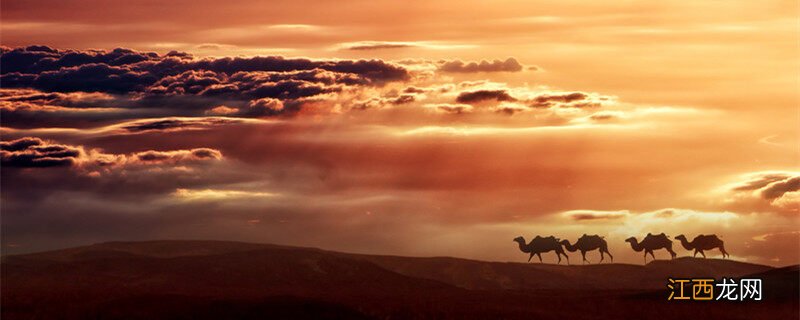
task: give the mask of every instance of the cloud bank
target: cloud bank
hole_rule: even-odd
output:
[[[731,244],[731,253],[752,261],[780,264],[797,258],[789,253],[797,216],[798,174],[790,170],[770,170],[788,151],[752,140],[767,134],[742,130],[746,120],[718,111],[689,106],[634,103],[610,93],[513,81],[529,74],[517,59],[464,62],[456,60],[310,59],[275,56],[202,58],[179,52],[155,53],[124,49],[76,50],[29,46],[2,49],[0,111],[3,123],[0,147],[4,241],[12,241],[19,252],[53,248],[53,244],[78,244],[119,239],[186,237],[285,243],[354,251],[419,255],[448,254],[487,259],[515,260],[508,235],[551,234],[567,237],[587,232],[607,234],[620,261],[639,262],[639,256],[619,244],[625,237],[649,232],[722,233]],[[753,153],[774,160],[755,169],[750,162],[733,160]],[[755,250],[767,241],[781,247],[761,254]],[[465,238],[481,247],[462,248]],[[709,119],[727,119],[709,128]],[[689,230],[677,230],[677,223],[690,225]]]

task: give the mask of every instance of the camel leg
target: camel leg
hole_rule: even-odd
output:
[[[604,254],[608,254],[610,258],[612,263],[613,263],[613,257],[608,250],[607,246],[601,246],[599,249],[599,250],[601,254],[601,263],[604,259]]]
[[[696,248],[693,255],[693,257],[697,257],[696,256],[698,252],[698,251]]]
[[[588,261],[585,256],[586,251],[585,253],[585,251],[581,251],[583,261],[582,261],[585,265],[586,261],[587,263]]]
[[[706,257],[703,251],[701,250],[699,251],[700,253],[703,257],[705,260]]]
[[[644,262],[646,265],[646,261],[647,253],[649,252],[645,251],[644,254]]]
[[[569,258],[567,254],[562,250],[557,250],[556,253],[559,258],[559,264],[561,260],[561,254],[562,256],[563,254],[567,261],[568,266],[569,264]]]
[[[720,251],[723,255],[723,259],[727,257],[728,256],[730,255],[725,251],[724,246],[725,245],[720,245],[719,248]]]
[[[655,260],[657,259],[655,258],[654,255],[653,251],[650,251],[650,254],[654,261]]]
[[[543,263],[542,258],[540,253],[536,253],[536,254],[538,257],[540,261],[540,263]]]
[[[672,250],[672,246],[671,244],[669,245],[665,248],[671,255],[671,259],[674,259],[676,257],[676,253]]]
[[[530,253],[530,255],[528,261],[529,263],[534,255],[534,253]]]
[[[599,263],[602,263],[604,259],[604,254],[602,250],[602,249],[598,252],[600,252],[601,258],[599,261]]]
[[[605,249],[605,253],[609,255],[611,261],[613,264],[613,255],[607,250],[609,249]]]

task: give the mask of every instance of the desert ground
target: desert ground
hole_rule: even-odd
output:
[[[687,258],[654,261],[644,265],[618,264],[557,265],[534,263],[490,262],[444,257],[407,257],[351,254],[308,248],[246,243],[210,241],[151,241],[147,242],[112,242],[55,251],[2,257],[2,319],[240,319],[244,318],[277,319],[621,319],[629,318],[646,319],[795,319],[799,317],[798,292],[800,269],[796,266],[778,268],[729,260]],[[755,277],[763,279],[763,300],[735,302],[667,301],[666,279],[670,277]]]

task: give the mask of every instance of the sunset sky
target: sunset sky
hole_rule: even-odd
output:
[[[218,239],[318,247],[349,252],[522,261],[527,259],[511,240],[517,236],[552,235],[573,241],[583,233],[604,235],[616,262],[641,263],[641,256],[622,240],[662,232],[672,235],[718,234],[733,259],[780,266],[800,263],[800,29],[798,1],[414,1],[195,1],[4,0],[1,7],[0,114],[2,125],[2,253],[20,253],[117,240],[174,239]],[[675,242],[678,255],[692,254]],[[555,254],[547,253],[545,262],[555,262]]]

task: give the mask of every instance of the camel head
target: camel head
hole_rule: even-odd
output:
[[[561,245],[568,246],[570,245],[569,241],[567,239],[563,239],[565,240],[562,240],[559,242]]]
[[[531,251],[531,246],[530,244],[526,244],[524,238],[521,236],[519,236],[515,238],[514,237],[513,241],[518,243],[519,249],[521,251],[525,253],[530,253]]]
[[[675,239],[683,241],[688,241],[686,237],[682,234],[677,236],[676,235]]]
[[[633,243],[637,242],[637,241],[635,237],[630,237],[624,240],[626,241],[624,242],[628,242]]]

